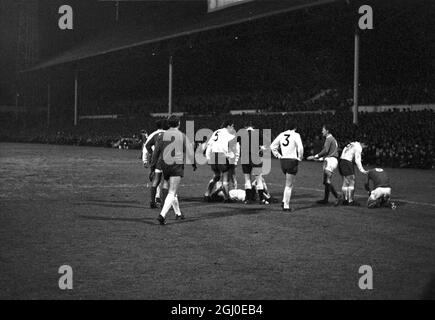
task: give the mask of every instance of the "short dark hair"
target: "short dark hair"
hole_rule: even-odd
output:
[[[322,128],[326,128],[324,129],[327,130],[329,132],[331,132],[331,128],[330,124],[326,124],[326,123],[322,125]]]
[[[169,129],[168,123],[167,119],[161,119],[161,129],[165,130]]]
[[[295,130],[297,127],[296,122],[292,120],[288,119],[286,125],[286,127],[290,130]]]
[[[158,119],[155,123],[157,129],[162,129],[163,127],[163,119]]]
[[[226,127],[234,125],[234,122],[230,120],[227,120],[223,121],[223,122],[221,126],[221,128],[226,128]]]
[[[174,128],[179,126],[180,122],[180,118],[178,116],[172,115],[170,117],[169,115],[168,121],[167,121],[170,128]]]

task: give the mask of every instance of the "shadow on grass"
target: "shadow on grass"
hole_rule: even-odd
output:
[[[140,202],[136,200],[128,201],[123,200],[119,201],[109,200],[88,200],[84,202],[78,202],[74,203],[74,205],[79,206],[97,206],[111,208],[139,208],[143,209],[145,207],[142,205],[140,205]]]
[[[144,224],[153,225],[157,224],[157,217],[153,219],[151,218],[128,218],[116,217],[98,216],[80,215],[79,218],[87,220],[104,221],[125,222],[144,223]]]
[[[108,200],[92,199],[88,199],[85,201],[90,202],[105,203],[122,204],[126,204],[124,203],[131,204],[140,204],[141,202],[137,200]]]
[[[240,215],[254,215],[263,212],[265,207],[259,208],[255,208],[249,207],[243,208],[229,208],[233,210],[224,211],[210,212],[205,213],[201,216],[187,217],[183,220],[175,220],[173,213],[169,213],[167,217],[167,226],[179,224],[190,223],[197,221],[223,218]],[[114,222],[122,222],[141,223],[149,225],[159,225],[157,215],[153,218],[138,218],[116,217],[101,216],[79,215],[79,218],[87,220],[103,221]]]

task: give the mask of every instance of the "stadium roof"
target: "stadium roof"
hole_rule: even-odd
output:
[[[79,44],[68,50],[23,72],[39,70],[106,54],[126,49],[206,31],[250,21],[278,14],[323,4],[340,1],[341,0],[274,0],[250,1],[208,14],[206,6],[206,0],[202,1],[182,1],[170,2],[176,10],[166,11],[167,16],[162,16],[156,21],[141,25],[120,25],[115,28]]]

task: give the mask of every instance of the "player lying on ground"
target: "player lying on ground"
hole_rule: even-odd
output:
[[[177,219],[184,219],[184,216],[181,212],[178,199],[178,189],[181,179],[184,175],[184,166],[187,161],[193,165],[195,171],[196,170],[196,166],[194,162],[194,147],[183,133],[179,130],[180,122],[179,118],[175,116],[171,116],[168,120],[169,129],[163,134],[163,138],[159,140],[153,153],[152,162],[157,163],[159,158],[163,160],[161,163],[164,180],[169,181],[169,190],[158,218],[159,223],[162,225],[166,224],[166,216],[171,207],[173,208]]]
[[[395,203],[390,201],[391,193],[391,187],[389,179],[387,173],[381,168],[376,168],[368,171],[367,177],[367,181],[365,185],[365,189],[369,192],[369,197],[367,203],[367,208],[374,208],[387,207],[393,209],[397,208],[396,207]],[[370,188],[370,181],[373,185],[373,188]]]
[[[339,171],[341,175],[343,180],[342,191],[342,196],[337,200],[336,205],[360,205],[354,200],[355,182],[355,178],[354,163],[356,164],[360,172],[367,175],[367,171],[363,167],[361,161],[361,157],[362,151],[365,146],[366,145],[356,141],[349,143],[343,150],[339,162]]]
[[[270,148],[274,156],[280,159],[282,172],[284,173],[286,178],[284,191],[283,194],[283,212],[290,212],[295,210],[290,207],[290,201],[299,163],[303,158],[304,150],[300,135],[296,131],[296,125],[292,123],[288,126],[289,130],[280,133],[272,143]],[[278,151],[279,148],[281,152]]]
[[[323,125],[322,130],[322,134],[325,138],[324,146],[322,150],[317,154],[313,156],[308,157],[307,160],[323,160],[323,183],[325,187],[324,195],[324,199],[317,201],[317,203],[322,204],[327,204],[329,201],[329,194],[332,193],[337,200],[338,195],[332,183],[332,177],[338,165],[338,144],[336,140],[330,132],[330,129],[328,125]]]
[[[210,196],[212,202],[220,202],[224,201],[224,194],[221,181],[215,184],[215,188],[212,192]],[[240,189],[233,189],[229,191],[230,199],[234,201],[241,202],[246,202],[246,190]],[[262,176],[263,196],[265,200],[264,204],[268,204],[274,202],[278,201],[270,194],[268,190],[267,185],[263,177]],[[252,185],[252,189],[255,195],[256,191],[256,181],[253,181]]]

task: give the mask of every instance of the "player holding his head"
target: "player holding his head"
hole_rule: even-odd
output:
[[[164,160],[161,163],[163,176],[165,180],[169,181],[169,191],[167,195],[158,218],[161,225],[166,224],[166,215],[172,206],[173,208],[177,219],[184,219],[184,215],[180,211],[178,199],[178,189],[181,179],[184,175],[184,164],[187,162],[193,164],[195,171],[196,167],[194,161],[194,150],[193,146],[184,134],[179,130],[180,122],[179,118],[173,115],[169,117],[168,122],[169,129],[163,134],[163,138],[159,140],[153,154],[153,163],[156,163],[159,156]]]
[[[324,195],[324,199],[317,201],[317,203],[322,204],[327,204],[329,199],[329,194],[332,193],[336,199],[338,195],[332,183],[332,176],[338,165],[338,144],[336,140],[330,132],[330,127],[327,125],[323,125],[322,130],[322,134],[325,139],[324,145],[322,150],[318,154],[311,156],[306,159],[311,160],[323,160],[323,183],[325,187]]]
[[[144,145],[143,158],[144,166],[151,162],[152,155],[155,148],[156,143],[163,134],[167,128],[167,122],[163,119],[158,119],[156,123],[157,130],[150,134]],[[150,208],[157,208],[156,202],[160,197],[160,193],[162,193],[162,197],[164,200],[167,190],[167,189],[160,190],[160,185],[162,176],[162,172],[161,167],[158,161],[151,170],[149,177],[152,182],[150,197],[151,195]]]
[[[206,152],[206,157],[214,174],[213,180],[209,183],[206,197],[210,195],[216,183],[222,178],[222,186],[224,191],[225,201],[229,201],[229,188],[228,184],[229,180],[229,176],[230,164],[235,164],[237,151],[237,140],[234,134],[234,123],[228,120],[223,123],[222,128],[215,131],[209,140]]]
[[[351,205],[360,205],[354,201],[355,179],[354,163],[356,164],[360,172],[367,175],[367,171],[363,167],[361,161],[361,157],[362,151],[366,146],[365,144],[355,141],[348,144],[343,150],[340,158],[339,165],[339,171],[343,179],[342,192],[342,196],[337,200],[336,205],[342,204]]]
[[[367,207],[370,208],[389,207],[387,208],[396,209],[396,204],[390,201],[391,193],[391,187],[389,179],[387,173],[381,168],[376,168],[368,171],[367,177],[367,181],[365,185],[365,189],[369,192],[369,197],[367,203]],[[370,182],[372,182],[373,187],[370,189]]]
[[[288,126],[289,130],[280,133],[272,143],[270,148],[274,156],[280,159],[282,172],[285,174],[286,178],[285,187],[283,195],[283,210],[286,212],[290,212],[294,210],[290,206],[290,201],[299,163],[303,158],[304,150],[300,135],[296,131],[296,125],[292,123]],[[281,152],[278,151],[279,148]]]

